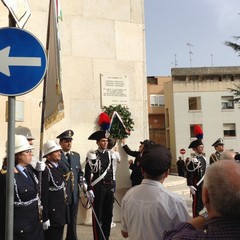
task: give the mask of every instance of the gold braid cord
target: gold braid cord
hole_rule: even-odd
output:
[[[66,183],[69,179],[70,177],[71,185],[71,192],[75,191],[74,190],[74,175],[72,171],[70,172],[66,173],[68,174],[62,175],[65,177]]]

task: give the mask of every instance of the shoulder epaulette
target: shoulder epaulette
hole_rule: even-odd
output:
[[[52,164],[50,162],[46,162],[46,165],[51,168],[54,168]]]

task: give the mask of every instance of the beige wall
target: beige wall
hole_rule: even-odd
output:
[[[62,86],[65,108],[65,118],[45,132],[45,139],[55,139],[56,136],[63,131],[70,128],[75,132],[73,145],[73,149],[77,151],[81,154],[81,161],[83,165],[88,150],[92,149],[96,149],[96,142],[87,140],[90,134],[97,129],[96,120],[101,110],[100,74],[121,75],[127,75],[129,80],[129,109],[135,122],[134,130],[128,140],[130,147],[138,149],[139,141],[148,137],[147,98],[145,55],[145,38],[144,23],[143,0],[123,0],[119,1],[105,0],[70,0],[72,1],[62,0],[61,4],[63,15],[63,20],[60,24],[62,76]],[[42,84],[28,94],[15,98],[24,101],[24,122],[15,124],[29,127],[36,138],[35,142],[36,150],[38,150],[39,142],[40,123],[41,107],[38,107],[42,97]],[[46,39],[48,6],[48,1],[44,0],[39,1],[33,0],[28,0],[32,13],[30,18],[26,24],[25,29],[38,37],[41,42],[45,45]],[[123,159],[118,168],[117,178],[118,188],[124,188],[130,186],[127,156],[120,147],[120,152]],[[0,95],[0,105],[2,113],[0,116],[0,130],[1,134],[0,147],[0,159],[5,155],[5,142],[7,138],[7,124],[5,121],[5,105],[8,98]],[[0,3],[0,27],[8,27],[8,12],[2,3]]]

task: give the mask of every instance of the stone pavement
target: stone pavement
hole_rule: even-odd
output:
[[[92,226],[83,225],[79,225],[77,226],[78,240],[93,240],[92,227]],[[111,235],[109,240],[120,240],[124,239],[121,234],[121,225],[118,221],[118,223],[116,223],[116,227],[111,228]]]
[[[192,214],[191,207],[192,201],[190,197],[189,189],[186,184],[186,180],[185,178],[172,175],[170,175],[164,182],[164,186],[168,189],[181,195],[186,201],[190,215]],[[79,240],[93,240],[92,227],[91,225],[77,225],[78,239]],[[114,222],[116,223],[116,227],[111,228],[111,235],[109,240],[120,240],[124,239],[121,234],[121,223],[119,222]]]

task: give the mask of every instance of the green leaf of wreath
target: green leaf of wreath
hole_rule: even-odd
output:
[[[118,139],[120,139],[127,138],[129,135],[131,131],[133,131],[134,122],[132,118],[131,119],[131,114],[128,109],[127,107],[120,105],[114,106],[110,105],[109,107],[104,106],[103,109],[104,112],[107,113],[110,118],[111,118],[114,111],[116,111],[120,116],[121,117],[126,128],[127,129],[124,129],[121,123],[117,121],[114,121],[111,127],[111,137]]]

